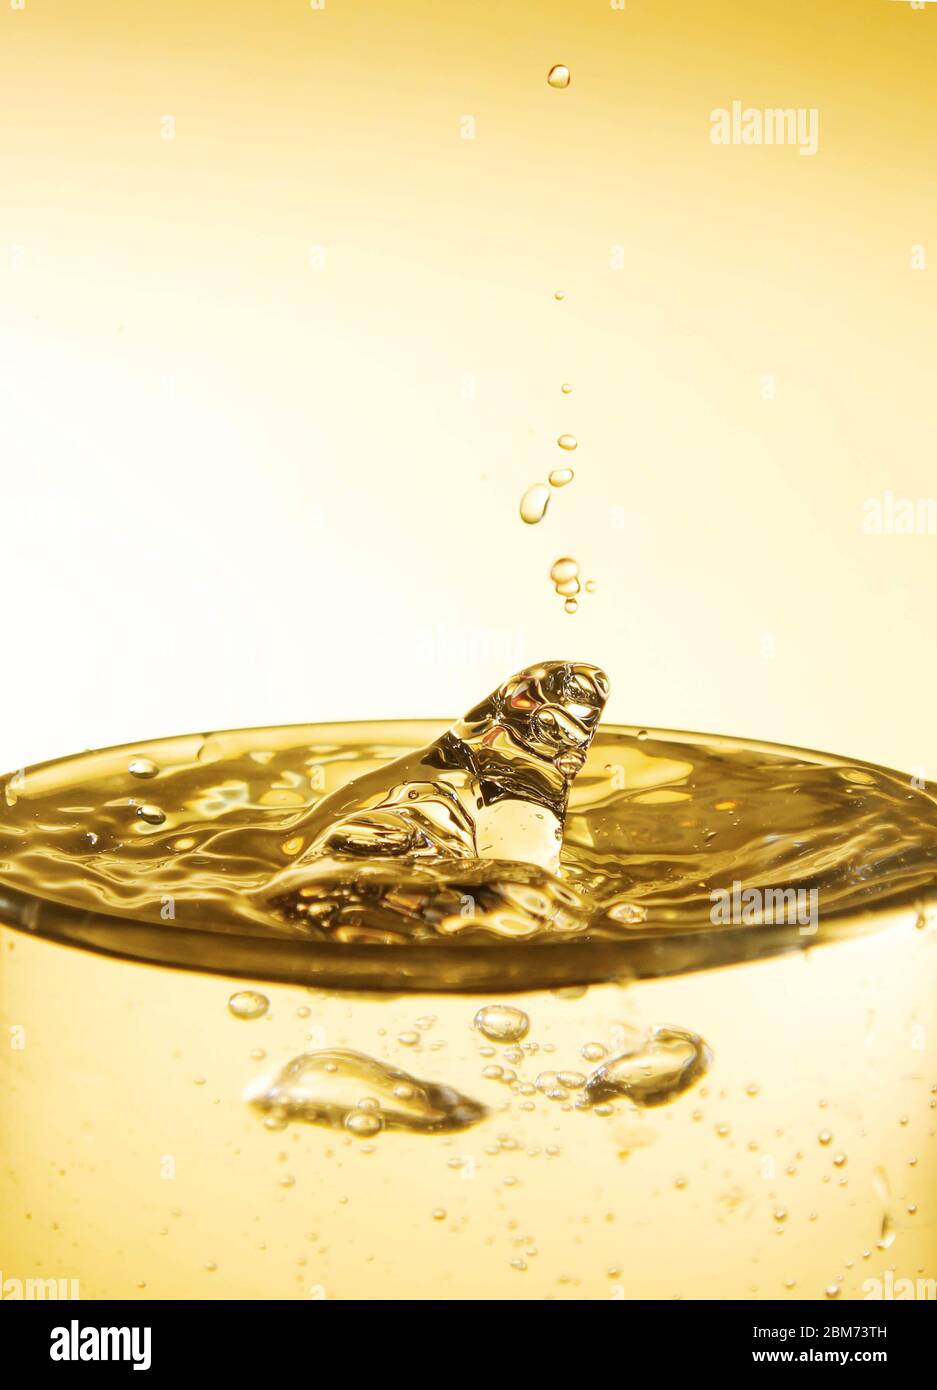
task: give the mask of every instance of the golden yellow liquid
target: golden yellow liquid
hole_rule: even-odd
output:
[[[49,764],[5,783],[0,862],[0,940],[1,1080],[14,1118],[0,1137],[2,1277],[78,1278],[82,1297],[413,1298],[864,1297],[869,1279],[933,1277],[937,1266],[937,931],[930,918],[933,794],[879,768],[764,746],[610,727],[601,731],[573,791],[561,883],[582,902],[586,924],[554,940],[503,936],[496,912],[484,931],[425,941],[411,907],[381,902],[388,941],[343,940],[342,913],[357,902],[341,895],[331,930],[318,936],[244,905],[244,894],[289,860],[309,807],[348,777],[425,741],[428,725],[372,725],[264,730],[169,740]],[[488,1112],[458,1131],[385,1130],[369,1138],[311,1122],[270,1129],[248,1097],[296,1056],[344,1048],[469,1097]],[[666,1106],[578,1106],[576,1083],[554,1098],[536,1081],[545,1072],[589,1074],[599,1048],[612,1058],[650,1026],[691,1028],[713,1052],[709,1073]],[[821,887],[821,922],[814,938],[782,925],[714,929],[707,916],[709,883],[756,882],[757,850],[770,823],[789,879],[798,865]],[[522,1008],[531,1022],[518,1050],[488,1041],[472,1021],[491,1002]],[[233,1017],[230,996],[250,988],[270,1000],[261,1017]],[[625,898],[640,911],[616,920],[605,908]],[[160,918],[160,904],[172,886],[176,918]],[[127,771],[141,757],[156,766],[148,778]],[[141,804],[162,811],[161,823],[136,815]],[[791,785],[812,777],[812,800]],[[523,964],[538,987],[518,988]]]

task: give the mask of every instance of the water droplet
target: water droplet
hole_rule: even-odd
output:
[[[880,1231],[880,1238],[878,1242],[878,1248],[882,1250],[889,1249],[895,1242],[897,1231],[894,1221],[890,1214],[886,1212],[883,1216]]]
[[[561,392],[564,394],[570,394],[572,391],[572,386],[569,382],[564,382],[561,386]]]
[[[167,815],[157,806],[150,804],[142,804],[137,807],[136,813],[137,817],[149,824],[156,825],[164,824]]]
[[[555,587],[558,594],[565,597],[577,595],[580,591],[580,581],[574,577],[557,584]]]
[[[578,445],[577,439],[571,434],[561,434],[557,439],[557,443],[560,448],[567,451],[572,451],[577,449]]]
[[[157,764],[148,758],[140,757],[136,757],[129,762],[128,767],[128,771],[134,776],[143,779],[147,779],[156,776],[159,770]]]
[[[435,1221],[443,1221],[446,1217],[446,1211],[442,1208],[435,1208],[432,1213],[432,1219]]]
[[[527,489],[520,502],[519,511],[521,518],[526,524],[531,525],[539,523],[546,513],[550,498],[550,489],[548,485],[541,483],[536,483]]]
[[[700,1079],[712,1063],[712,1054],[707,1044],[697,1035],[683,1028],[663,1026],[653,1029],[637,1047],[601,1065],[592,1072],[587,1081],[586,1094],[591,1104],[625,1096],[636,1105],[653,1106],[672,1101]]]
[[[829,1130],[822,1130],[818,1136],[818,1142],[823,1146],[827,1146],[831,1143],[833,1136]]]
[[[554,584],[558,585],[578,576],[579,572],[579,563],[571,557],[561,557],[555,561],[550,570],[550,577]]]
[[[824,1292],[826,1297],[830,1299],[835,1299],[839,1297],[840,1293],[840,1288],[837,1284],[832,1284],[827,1286]]]
[[[566,486],[575,478],[574,470],[570,468],[563,468],[551,471],[548,480],[551,486],[555,488],[561,488]]]
[[[246,1020],[258,1019],[267,1013],[270,1001],[267,996],[259,992],[249,990],[232,993],[228,1001],[228,1009],[235,1018]]]
[[[383,1128],[383,1121],[380,1115],[368,1110],[359,1108],[346,1115],[343,1126],[352,1133],[360,1137],[370,1137],[380,1132]]]
[[[570,83],[570,74],[569,70],[565,65],[557,64],[550,69],[547,79],[549,85],[556,89],[562,89],[568,87]]]
[[[474,1019],[474,1025],[489,1041],[504,1043],[516,1043],[526,1036],[530,1026],[530,1018],[521,1010],[507,1005],[495,1004],[484,1007],[477,1012]]]
[[[350,1128],[351,1133],[375,1133],[375,1128],[367,1121],[377,1119],[379,1128],[435,1133],[463,1129],[478,1122],[488,1113],[485,1107],[450,1086],[421,1080],[366,1055],[348,1050],[325,1050],[298,1056],[288,1063],[274,1078],[249,1091],[245,1098],[257,1108],[283,1122],[298,1121],[338,1128]],[[350,1116],[365,1116],[364,1128],[347,1125]],[[361,1109],[361,1100],[377,1100],[377,1109]]]
[[[556,301],[561,301],[565,299],[565,291],[559,289],[554,292],[554,297]]]

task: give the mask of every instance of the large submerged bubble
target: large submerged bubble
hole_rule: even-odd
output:
[[[359,1137],[369,1137],[386,1128],[428,1133],[462,1130],[480,1121],[487,1113],[486,1107],[445,1084],[423,1080],[354,1050],[330,1049],[301,1055],[288,1062],[273,1079],[250,1088],[245,1098],[277,1126],[296,1121],[344,1129]]]

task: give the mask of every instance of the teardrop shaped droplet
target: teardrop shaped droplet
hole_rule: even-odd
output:
[[[550,69],[547,80],[549,85],[556,89],[562,89],[568,87],[570,83],[570,73],[567,66],[560,64],[556,64]]]
[[[516,1007],[500,1004],[494,1004],[479,1009],[474,1018],[474,1026],[487,1038],[491,1041],[502,1043],[511,1043],[519,1041],[525,1037],[530,1027],[529,1015]]]
[[[639,1106],[656,1106],[674,1100],[702,1077],[712,1064],[712,1052],[702,1038],[686,1029],[666,1026],[653,1029],[635,1048],[601,1065],[592,1072],[586,1084],[586,1094],[591,1104],[624,1097]]]
[[[537,483],[528,488],[521,500],[519,509],[521,518],[526,524],[533,525],[541,521],[546,513],[550,497],[550,489],[548,485],[541,483]]]

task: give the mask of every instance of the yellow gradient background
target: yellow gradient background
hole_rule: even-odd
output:
[[[4,0],[0,16],[0,80],[3,88],[0,365],[5,673],[0,762],[8,768],[93,745],[200,728],[300,720],[457,714],[521,661],[564,655],[603,663],[613,679],[611,718],[795,741],[937,774],[933,633],[935,536],[863,536],[866,498],[934,496],[934,259],[937,255],[937,9],[881,0],[628,0],[622,11],[602,3],[341,0],[163,4]],[[820,149],[713,146],[709,113],[738,99],[746,106],[818,108]],[[544,525],[526,529],[516,515],[522,490],[565,460],[554,441],[565,430],[579,437],[576,483],[555,497]],[[600,588],[569,618],[546,579],[552,559],[573,553]],[[570,65],[571,87],[552,91],[545,76],[556,61]]]

